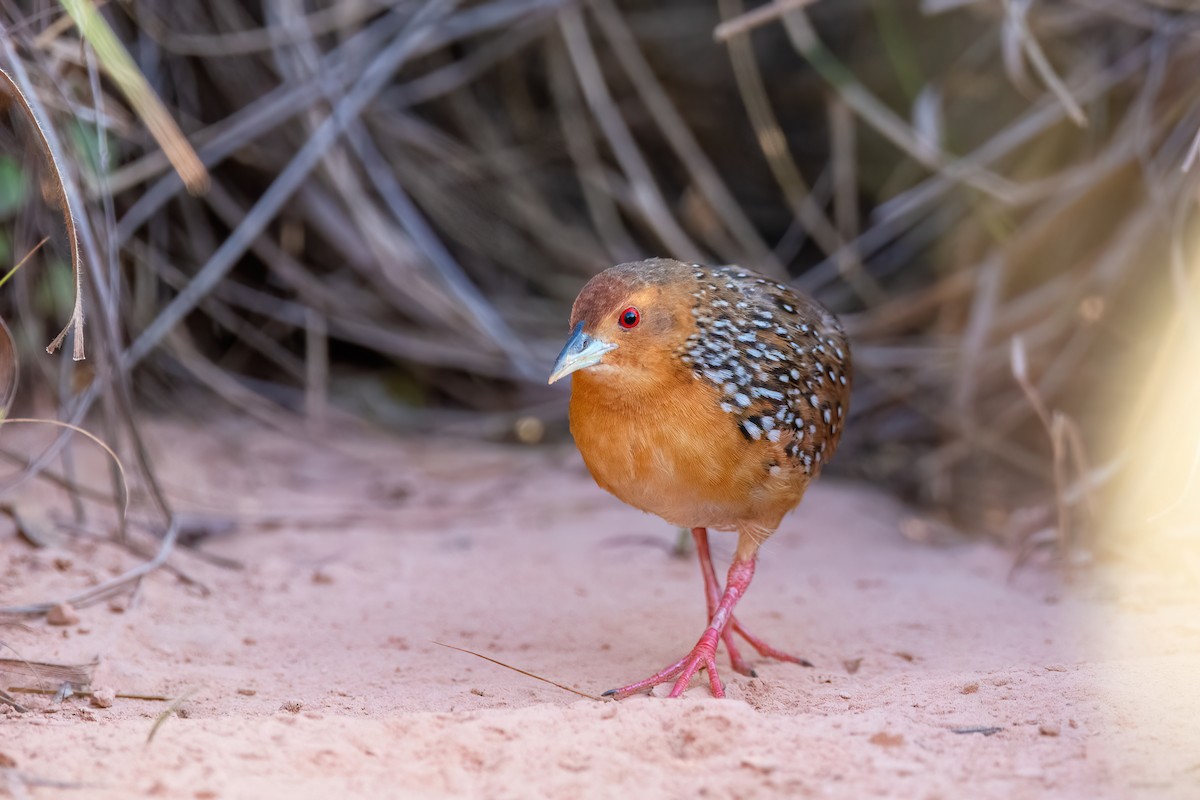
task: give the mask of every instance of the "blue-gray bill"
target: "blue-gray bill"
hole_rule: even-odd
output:
[[[551,384],[571,373],[584,368],[592,366],[600,362],[604,354],[617,348],[616,344],[591,337],[583,331],[583,323],[579,322],[574,328],[570,337],[557,358],[547,383]]]

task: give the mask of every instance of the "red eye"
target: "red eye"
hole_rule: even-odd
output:
[[[619,323],[622,328],[629,329],[636,327],[640,321],[640,312],[634,307],[628,307],[620,314]]]

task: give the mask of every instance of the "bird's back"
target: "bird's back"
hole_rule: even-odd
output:
[[[699,266],[659,259],[644,262],[660,281],[665,271],[671,285],[668,299],[689,306],[685,329],[660,367],[661,380],[625,393],[582,371],[576,375],[571,404],[572,430],[584,459],[599,484],[626,502],[681,526],[774,530],[782,516],[799,502],[805,489],[836,449],[848,409],[851,367],[848,343],[836,318],[813,299],[746,269],[724,266]]]

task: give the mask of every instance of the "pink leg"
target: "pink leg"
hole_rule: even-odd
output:
[[[667,668],[646,679],[622,688],[608,691],[603,694],[620,699],[675,678],[675,682],[669,695],[672,698],[679,697],[687,687],[695,673],[703,667],[707,672],[712,695],[719,698],[725,695],[716,669],[715,656],[717,645],[731,619],[733,608],[744,594],[753,577],[755,564],[754,559],[741,561],[735,560],[730,567],[726,588],[718,603],[708,626],[689,655]]]
[[[755,677],[756,673],[743,659],[735,645],[733,636],[735,632],[740,635],[762,656],[807,667],[813,666],[809,661],[775,649],[745,629],[736,617],[732,617],[730,624],[723,634],[722,639],[726,645],[734,670],[742,674]],[[720,589],[708,547],[707,532],[705,528],[695,528],[692,532],[694,537],[705,583],[710,619],[720,594]]]
[[[706,528],[700,527],[691,529],[698,556],[705,585],[708,613],[708,619],[711,620],[719,603],[721,592],[720,584],[717,580],[709,549],[707,532]],[[733,637],[732,625],[724,631],[721,638],[727,649],[733,669],[740,674],[755,677],[755,673],[743,659]]]

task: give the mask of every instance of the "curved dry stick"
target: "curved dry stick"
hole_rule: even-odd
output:
[[[9,424],[43,424],[66,429],[83,435],[103,449],[113,461],[117,467],[120,474],[120,492],[118,496],[118,512],[122,522],[126,516],[128,508],[128,481],[126,472],[123,464],[119,457],[111,447],[96,435],[79,426],[59,420],[32,418],[0,418],[0,427]]]
[[[5,70],[0,69],[0,81],[17,102],[37,133],[38,141],[49,165],[57,200],[61,206],[70,245],[75,294],[73,311],[67,324],[45,349],[52,354],[60,347],[68,332],[73,331],[73,359],[79,361],[85,358],[83,327],[84,320],[82,304],[82,262],[74,214],[69,201],[58,157],[46,134],[45,129],[21,88]],[[8,37],[8,31],[0,23],[0,37]]]
[[[1087,117],[1083,110],[1054,70],[1040,45],[1029,28],[1027,18],[1030,0],[1004,0],[1006,21],[1032,64],[1048,88],[1064,109],[1073,122],[1081,127],[1087,127]]]
[[[46,602],[0,608],[0,614],[19,615],[42,615],[60,603],[83,607],[99,601],[156,570],[162,566],[173,549],[178,535],[179,524],[175,515],[171,513],[168,529],[154,557],[111,579],[58,602]],[[45,424],[68,429],[85,436],[101,447],[110,457],[117,466],[120,476],[120,492],[118,510],[122,527],[126,516],[128,504],[128,486],[124,466],[117,454],[101,439],[85,429],[59,420],[27,418],[0,419],[0,425],[16,423],[30,423]]]

